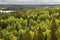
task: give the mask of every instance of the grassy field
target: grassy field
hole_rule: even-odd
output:
[[[17,12],[5,13],[0,13],[0,40],[60,40],[60,6],[44,6],[46,7],[42,7],[28,8],[24,8],[17,10],[15,11]]]

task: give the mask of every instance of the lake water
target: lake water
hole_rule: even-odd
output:
[[[14,10],[0,10],[0,13],[7,13],[14,12]]]

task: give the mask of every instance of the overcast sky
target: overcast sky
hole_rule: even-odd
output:
[[[18,4],[46,4],[44,3],[49,4],[49,3],[52,4],[60,4],[60,0],[0,0],[0,5],[2,2],[2,4],[6,3],[7,4],[13,4],[11,3],[15,4],[13,3]]]

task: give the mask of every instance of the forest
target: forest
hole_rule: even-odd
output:
[[[60,6],[55,6],[49,7],[51,6],[44,6],[46,7],[42,7],[30,8],[24,8],[17,10],[15,11],[17,12],[4,13],[0,13],[0,40],[60,40]]]

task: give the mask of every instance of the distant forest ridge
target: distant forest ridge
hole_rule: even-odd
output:
[[[58,6],[60,6],[60,4],[56,5],[57,4],[53,5],[21,5],[9,4],[0,4],[0,11],[1,9],[4,10],[18,10],[20,8],[30,8],[41,7],[47,7],[45,6],[49,7]]]

